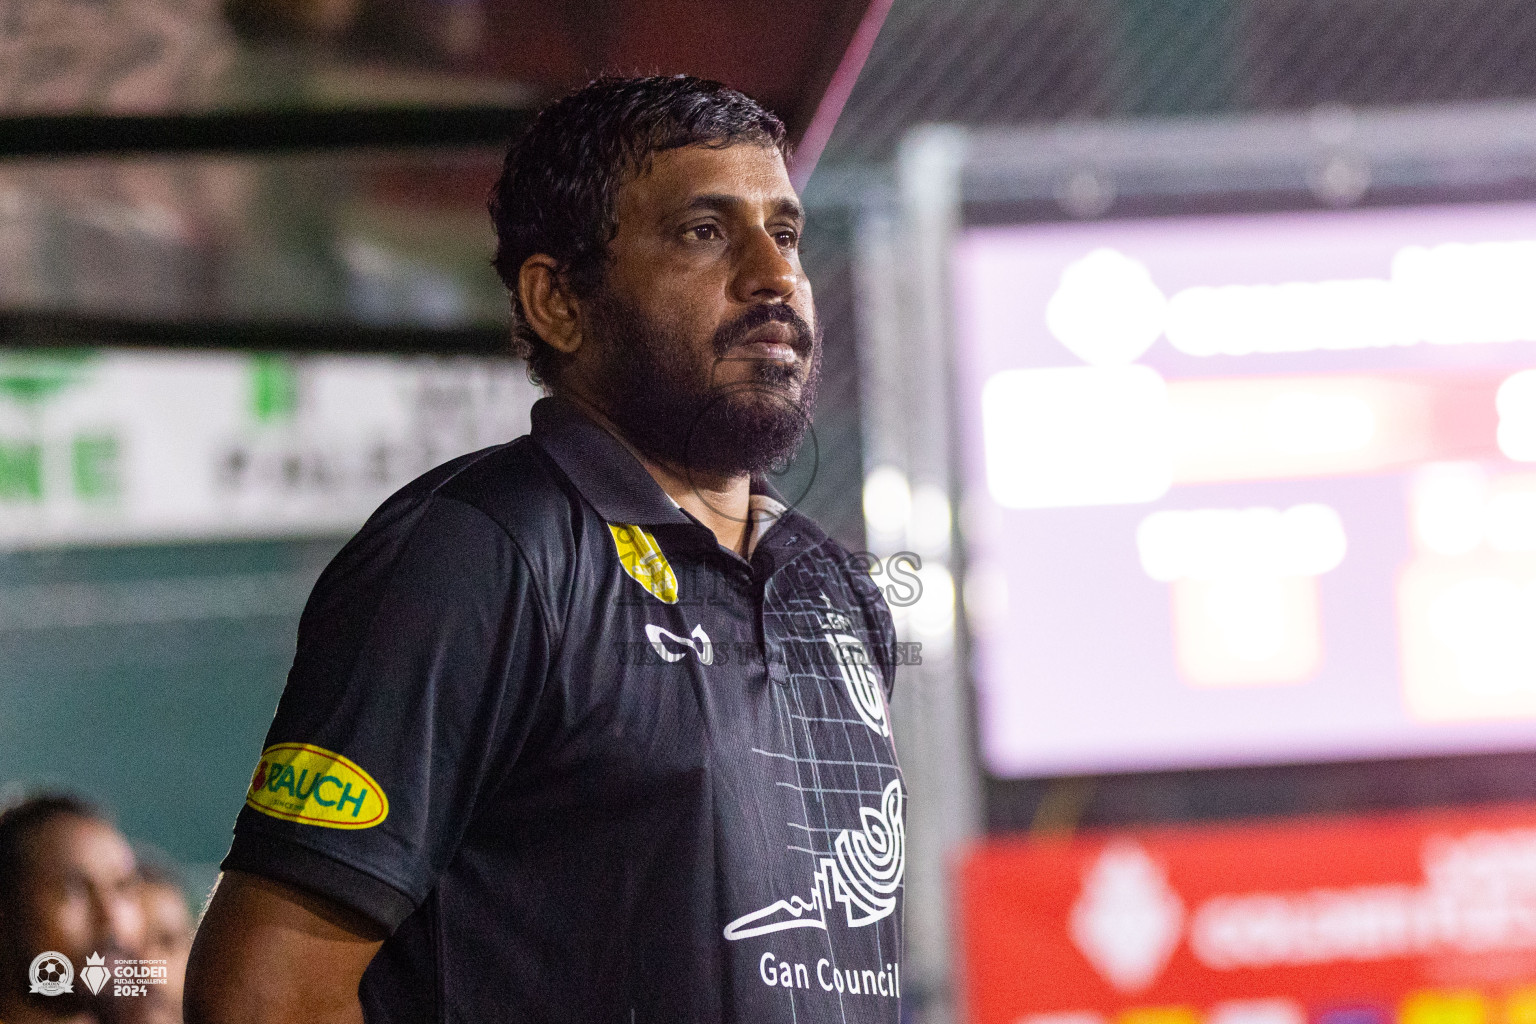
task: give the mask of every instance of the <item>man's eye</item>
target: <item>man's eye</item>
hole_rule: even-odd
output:
[[[719,239],[721,235],[717,226],[712,224],[703,224],[694,226],[689,228],[688,232],[700,241],[710,241]]]
[[[774,236],[776,240],[782,247],[789,248],[795,248],[798,246],[799,238],[798,232],[786,229],[775,232]]]

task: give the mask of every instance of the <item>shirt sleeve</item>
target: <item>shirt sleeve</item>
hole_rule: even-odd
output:
[[[551,659],[552,632],[544,603],[524,555],[503,529],[477,508],[457,500],[433,496],[414,516],[400,516],[359,534],[323,574],[301,620],[296,658],[247,793],[224,868],[250,872],[310,890],[363,914],[392,931],[423,902],[452,858],[480,797],[514,761],[532,725]]]

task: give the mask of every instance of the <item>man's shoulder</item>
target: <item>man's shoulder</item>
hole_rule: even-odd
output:
[[[461,466],[436,488],[436,496],[474,507],[522,546],[537,546],[568,537],[574,522],[588,514],[579,493],[533,438],[526,436],[489,450]]]
[[[569,574],[569,565],[588,514],[579,496],[532,440],[527,437],[458,457],[423,474],[388,498],[344,547],[321,578],[318,593],[387,585],[390,580],[462,570],[457,586],[469,586],[478,581],[495,588],[504,575],[485,571],[504,558],[532,570],[535,580],[550,584]]]
[[[504,533],[520,547],[537,547],[569,537],[573,523],[584,515],[581,499],[531,437],[523,436],[513,441],[464,455],[425,473],[393,494],[372,516],[359,535],[466,529],[470,527]],[[464,514],[466,506],[478,514]]]

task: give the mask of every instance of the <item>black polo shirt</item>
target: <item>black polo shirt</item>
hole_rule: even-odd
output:
[[[623,445],[564,401],[544,398],[534,407],[532,436],[461,458],[427,474],[388,500],[324,571],[302,616],[296,657],[223,866],[271,877],[323,894],[374,919],[391,931],[360,989],[369,1022],[897,1022],[899,1011],[905,793],[891,738],[888,708],[895,657],[892,621],[878,589],[846,552],[797,511],[782,511],[744,561],[671,501]],[[773,510],[776,497],[760,487],[756,505]]]

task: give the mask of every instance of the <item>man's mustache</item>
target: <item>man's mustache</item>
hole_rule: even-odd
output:
[[[765,303],[751,308],[735,320],[719,328],[712,339],[716,357],[724,357],[732,349],[744,342],[751,332],[769,323],[783,323],[788,325],[792,330],[791,346],[802,359],[809,359],[814,347],[814,331],[804,318],[795,310],[787,305]]]

